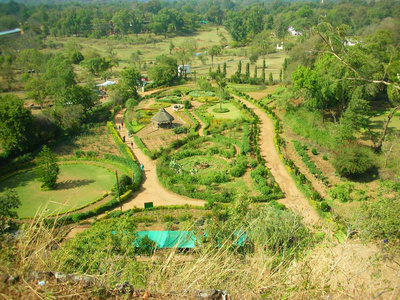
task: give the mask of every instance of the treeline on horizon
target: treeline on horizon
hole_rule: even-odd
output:
[[[291,26],[296,30],[306,32],[321,22],[327,22],[335,26],[343,24],[349,25],[353,35],[362,35],[365,28],[381,23],[386,18],[396,19],[400,14],[400,1],[394,0],[372,1],[353,1],[347,0],[333,1],[274,1],[251,2],[246,0],[234,2],[230,0],[207,1],[203,0],[181,1],[167,1],[151,0],[147,2],[109,1],[52,2],[28,1],[0,3],[0,31],[17,28],[21,28],[24,32],[38,35],[42,37],[51,36],[57,37],[70,36],[77,36],[99,38],[111,35],[122,37],[127,34],[153,33],[165,35],[184,35],[195,31],[206,22],[218,25],[224,25],[231,35],[233,40],[241,45],[248,44],[255,35],[267,30],[277,37],[282,38],[288,34],[287,28]]]

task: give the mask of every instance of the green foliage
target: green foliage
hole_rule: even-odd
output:
[[[336,170],[341,176],[350,177],[358,174],[362,174],[374,166],[373,159],[372,161],[370,150],[363,146],[355,143],[347,143],[340,146],[333,159],[332,164]]]
[[[57,158],[55,154],[45,145],[42,149],[38,156],[38,167],[37,172],[38,180],[42,182],[41,188],[45,189],[50,190],[55,188],[60,169],[57,163]]]
[[[184,126],[178,126],[180,127],[175,127],[173,130],[174,133],[177,134],[186,134],[188,131],[188,127]]]
[[[156,158],[155,157],[154,155],[147,147],[137,135],[136,134],[133,138],[135,143],[143,153],[152,159]]]
[[[177,79],[178,75],[177,66],[177,62],[175,58],[163,55],[156,57],[156,64],[149,69],[148,73],[150,78],[158,85],[170,85]]]
[[[392,199],[384,198],[376,201],[367,202],[362,205],[355,221],[355,225],[358,230],[361,237],[368,240],[377,239],[389,239],[390,243],[398,243],[400,236],[400,219],[397,214],[400,210],[400,203],[398,199],[394,198]]]
[[[127,259],[131,256],[135,254],[135,248],[132,246],[136,239],[135,231],[136,229],[136,223],[130,218],[118,218],[99,221],[94,223],[90,228],[80,233],[73,239],[68,240],[65,244],[52,255],[61,263],[65,272],[71,273],[75,272],[91,274],[107,273],[111,267],[116,272],[124,268]],[[121,260],[121,256],[126,259]]]
[[[28,109],[24,108],[23,100],[13,95],[0,96],[0,144],[3,151],[9,152],[15,154],[20,154],[30,149],[34,143],[36,138],[35,122],[31,113]]]
[[[328,212],[332,209],[331,208],[327,202],[323,201],[320,203],[320,209],[324,212]]]
[[[21,202],[17,193],[15,190],[6,188],[0,195],[0,232],[2,232],[6,229],[8,222],[7,218],[18,218],[18,214],[14,211],[21,205]]]
[[[151,256],[155,250],[156,248],[156,243],[152,240],[146,236],[143,236],[138,242],[136,247],[135,248],[135,252],[139,255],[144,255]]]
[[[306,249],[312,239],[312,235],[305,225],[302,223],[302,219],[289,210],[283,210],[275,209],[273,206],[260,208],[251,212],[251,225],[247,232],[250,239],[257,247],[259,249],[264,249],[273,253],[285,255],[292,255],[296,252]]]
[[[313,148],[312,147],[311,151],[313,155],[317,155],[318,153],[317,149]]]

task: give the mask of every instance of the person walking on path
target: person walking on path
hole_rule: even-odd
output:
[[[124,125],[123,120],[121,123],[122,128]]]
[[[118,126],[118,131],[120,131],[121,130],[121,126]]]
[[[133,142],[131,142],[131,147],[133,150]]]
[[[141,171],[143,172],[144,170],[144,165],[142,163],[140,166]]]

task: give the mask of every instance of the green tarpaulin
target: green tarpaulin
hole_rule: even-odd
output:
[[[196,239],[190,231],[137,231],[138,241],[146,236],[157,244],[156,246],[158,249],[167,248],[194,248]]]

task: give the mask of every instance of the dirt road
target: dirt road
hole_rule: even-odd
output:
[[[289,173],[281,161],[274,144],[273,137],[274,139],[274,128],[272,120],[268,117],[266,113],[252,103],[239,97],[234,97],[244,103],[255,112],[259,119],[260,133],[260,148],[261,154],[266,161],[266,165],[269,169],[285,195],[285,198],[279,201],[297,213],[304,217],[304,221],[310,224],[316,224],[320,219],[313,207],[309,204],[306,198],[298,189]]]

